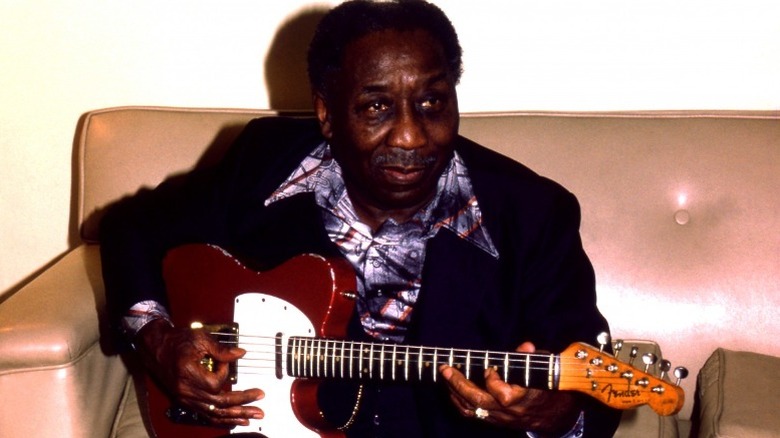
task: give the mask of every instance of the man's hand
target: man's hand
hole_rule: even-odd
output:
[[[248,425],[250,419],[263,419],[263,411],[257,407],[244,405],[262,398],[265,394],[259,389],[251,389],[243,391],[225,391],[224,386],[228,377],[228,364],[243,356],[246,352],[242,348],[222,346],[201,330],[195,330],[172,327],[163,320],[155,320],[143,327],[137,335],[136,344],[139,352],[149,372],[156,376],[178,403],[195,411],[206,418],[214,425],[225,426]],[[214,360],[214,371],[209,371],[200,361],[208,356]]]
[[[575,396],[567,392],[530,389],[504,382],[494,369],[488,369],[485,373],[485,388],[479,387],[454,368],[445,365],[440,367],[440,371],[447,382],[451,391],[450,397],[463,416],[479,418],[483,421],[509,428],[531,431],[544,436],[561,436],[570,430],[576,423],[580,410]],[[533,343],[524,342],[515,351],[531,353],[536,352]],[[478,408],[481,415],[477,415]]]

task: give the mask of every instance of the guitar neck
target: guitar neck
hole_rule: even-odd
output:
[[[516,353],[404,345],[383,343],[337,340],[302,337],[290,337],[287,345],[286,362],[288,375],[295,377],[339,379],[406,381],[437,381],[441,364],[457,368],[467,379],[478,380],[483,378],[485,370],[492,368],[506,381],[525,387],[543,389],[557,389],[560,377],[560,356],[550,354]]]

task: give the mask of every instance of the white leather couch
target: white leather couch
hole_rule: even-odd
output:
[[[460,133],[518,160],[563,184],[578,196],[582,207],[582,236],[597,273],[600,308],[610,321],[614,338],[657,340],[666,358],[691,370],[691,377],[683,381],[687,401],[679,416],[659,418],[646,408],[625,413],[619,436],[780,436],[776,411],[780,406],[780,341],[780,171],[780,112],[676,112],[672,113],[531,113],[465,114]],[[85,114],[78,123],[74,200],[71,215],[83,241],[33,281],[0,303],[0,437],[85,437],[130,436],[142,429],[125,362],[117,355],[106,329],[96,227],[102,206],[145,185],[153,186],[174,173],[215,161],[248,119],[274,113],[267,111],[136,107],[98,110]],[[719,346],[702,373],[698,398],[695,375]],[[640,343],[642,350],[661,352],[651,343]]]

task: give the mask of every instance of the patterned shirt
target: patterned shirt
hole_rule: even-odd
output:
[[[460,157],[456,153],[439,179],[436,193],[433,199],[409,220],[400,224],[390,218],[375,231],[360,221],[347,193],[339,164],[333,159],[328,143],[323,143],[306,157],[292,174],[266,201],[266,205],[296,194],[312,192],[318,205],[322,210],[324,226],[330,238],[354,267],[357,275],[359,297],[357,307],[363,327],[367,334],[379,340],[399,342],[404,339],[413,309],[419,295],[426,243],[442,228],[446,228],[497,259],[498,253],[482,223],[482,216],[465,167]]]

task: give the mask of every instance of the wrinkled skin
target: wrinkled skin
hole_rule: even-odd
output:
[[[459,121],[455,79],[447,69],[443,49],[425,30],[403,32],[383,31],[367,35],[348,45],[341,73],[332,88],[339,91],[327,97],[315,93],[315,109],[324,136],[330,143],[334,156],[342,167],[345,183],[351,200],[362,220],[375,229],[389,218],[404,222],[433,198],[439,177],[451,159]]]
[[[215,425],[224,426],[248,425],[250,419],[263,419],[263,411],[257,407],[244,405],[263,398],[264,394],[259,388],[242,391],[223,391],[228,375],[228,364],[243,356],[246,351],[235,347],[230,348],[219,344],[200,330],[192,330],[188,328],[173,328],[160,319],[146,325],[137,336],[137,347],[145,364],[168,390],[178,402],[202,415]],[[208,371],[199,361],[206,356],[212,357],[216,364],[213,372]],[[213,411],[209,409],[209,405],[216,407]]]
[[[475,409],[480,408],[488,410],[490,415],[483,420],[501,426],[523,430],[530,430],[536,432],[538,436],[561,436],[573,427],[579,415],[576,397],[570,393],[526,388],[504,382],[494,369],[488,369],[485,373],[485,388],[479,387],[454,368],[444,365],[439,368],[449,387],[451,399],[463,416],[476,418]],[[528,341],[516,348],[516,352],[532,353],[536,351],[535,346]]]

